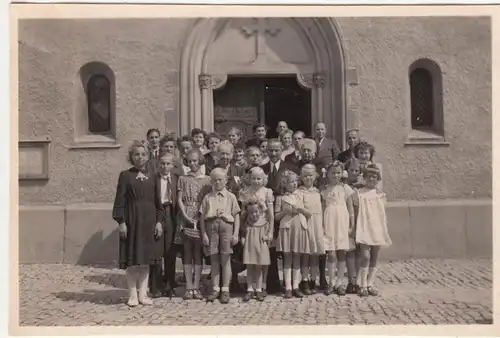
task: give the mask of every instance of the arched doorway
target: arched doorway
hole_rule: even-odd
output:
[[[198,20],[191,32],[184,49],[181,62],[180,105],[179,129],[182,134],[188,133],[191,128],[198,127],[208,131],[213,131],[215,114],[214,103],[214,91],[224,87],[229,77],[252,77],[287,76],[294,75],[301,87],[310,91],[311,125],[319,121],[324,121],[328,127],[330,135],[336,139],[339,144],[344,144],[346,117],[346,66],[341,40],[334,20],[329,18],[208,18]]]

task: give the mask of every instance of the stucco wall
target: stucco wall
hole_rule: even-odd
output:
[[[52,137],[50,180],[45,183],[20,183],[20,204],[91,203],[112,202],[119,171],[127,167],[125,159],[128,142],[142,137],[147,128],[171,126],[173,131],[177,128],[178,72],[182,47],[195,20],[181,19],[122,20],[24,20],[19,25],[19,139],[48,136]],[[359,85],[348,88],[348,103],[359,108],[359,124],[364,138],[377,146],[377,158],[384,166],[384,187],[390,200],[491,197],[491,41],[490,20],[486,18],[340,18],[338,22],[346,49],[347,65],[358,69]],[[80,67],[91,60],[105,62],[116,74],[117,137],[122,148],[103,150],[71,150],[66,147],[73,141],[74,84]],[[443,73],[445,132],[449,147],[403,147],[408,133],[409,94],[406,90],[410,63],[421,57],[431,58],[441,66]]]
[[[349,103],[359,108],[358,122],[364,139],[375,144],[377,149],[377,158],[384,166],[384,187],[390,199],[404,199],[417,200],[439,198],[472,198],[492,196],[492,177],[491,36],[490,19],[474,17],[421,17],[417,18],[339,18],[338,23],[345,42],[348,65],[357,69],[359,85],[348,88]],[[415,147],[404,147],[410,128],[410,96],[408,82],[408,70],[411,64],[419,58],[430,58],[439,65],[443,73],[443,101],[445,137],[450,147],[423,146]]]

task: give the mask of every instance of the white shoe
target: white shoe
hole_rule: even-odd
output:
[[[137,274],[133,267],[129,267],[126,271],[126,275],[128,288],[129,292],[129,298],[127,302],[127,306],[134,307],[139,305],[137,290],[137,279],[138,275]]]
[[[143,305],[152,305],[153,303],[152,299],[150,299],[147,295],[148,286],[149,274],[149,267],[146,267],[141,269],[138,280],[139,293],[138,302]]]
[[[130,307],[135,307],[139,305],[139,302],[137,297],[137,293],[135,291],[135,296],[131,295],[129,299],[128,298],[127,305]]]

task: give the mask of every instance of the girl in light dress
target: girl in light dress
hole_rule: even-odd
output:
[[[375,147],[367,142],[361,141],[356,145],[354,150],[355,152],[355,158],[359,159],[360,167],[360,175],[359,180],[361,184],[364,178],[363,174],[364,168],[368,165],[374,164],[379,170],[382,174],[382,168],[381,164],[374,162],[375,151]],[[377,190],[382,191],[382,180],[379,180],[377,186]]]
[[[182,238],[184,249],[184,270],[186,278],[186,291],[183,298],[186,300],[193,299],[201,300],[203,297],[200,291],[200,283],[203,264],[202,257],[202,245],[201,236],[198,225],[199,221],[199,212],[200,204],[203,198],[211,189],[210,177],[203,174],[201,171],[200,160],[204,157],[198,149],[191,149],[186,156],[186,162],[191,170],[185,175],[180,177],[178,183],[178,200],[179,218],[176,237]]]
[[[280,134],[280,139],[283,145],[283,149],[282,153],[281,158],[284,161],[286,157],[287,156],[295,152],[295,148],[293,144],[293,131],[289,129],[287,129]]]
[[[311,215],[308,219],[308,227],[310,243],[310,256],[303,256],[302,269],[302,290],[304,294],[309,295],[313,293],[316,287],[316,281],[319,274],[319,255],[325,254],[324,238],[323,217],[321,198],[320,191],[314,186],[319,176],[315,165],[311,164],[305,164],[301,170],[301,177],[302,185],[299,189],[303,199],[304,207]]]
[[[374,296],[378,295],[378,291],[374,287],[374,283],[377,266],[379,251],[382,246],[391,246],[392,242],[388,232],[386,210],[386,195],[378,190],[377,185],[381,181],[380,170],[375,164],[368,164],[363,171],[363,175],[365,186],[357,190],[354,196],[359,206],[359,211],[357,216],[356,237],[356,243],[359,243],[362,256],[361,266],[358,274],[359,296],[364,297],[370,295]]]
[[[278,235],[276,241],[276,251],[282,252],[284,260],[283,265],[283,272],[285,283],[285,298],[290,298],[294,296],[301,299],[304,295],[299,288],[301,270],[300,268],[301,256],[309,255],[311,252],[307,218],[311,217],[311,213],[304,208],[302,197],[298,190],[298,176],[292,170],[285,170],[281,173],[280,182],[280,188],[283,192],[282,195],[276,197],[276,201],[275,218],[280,222]],[[293,279],[292,276],[292,267],[293,269]]]
[[[346,265],[346,252],[355,248],[354,233],[354,226],[355,218],[352,197],[354,191],[348,185],[341,182],[343,174],[343,166],[341,162],[337,161],[329,165],[327,169],[327,185],[321,192],[323,202],[325,237],[325,249],[328,253],[327,262],[327,269],[329,274],[330,282],[326,294],[328,295],[334,293],[341,295],[346,295],[346,288],[343,283]],[[334,284],[334,267],[335,257],[337,260],[337,277]]]
[[[260,167],[252,167],[249,172],[249,185],[243,188],[238,195],[241,203],[242,215],[242,220],[241,224],[246,224],[247,210],[247,205],[251,199],[257,199],[264,212],[261,217],[246,234],[245,238],[250,240],[250,244],[245,244],[244,251],[244,263],[247,264],[247,293],[243,300],[248,301],[254,294],[254,292],[261,292],[258,296],[259,300],[266,295],[266,285],[261,280],[261,291],[256,283],[259,281],[254,278],[260,278],[260,273],[263,281],[267,280],[268,267],[270,263],[264,264],[269,256],[269,246],[273,236],[273,227],[268,224],[274,224],[274,197],[271,189],[266,188],[268,177]],[[267,250],[260,245],[256,244],[256,235],[260,236],[260,240],[267,246]],[[262,252],[262,257],[258,258],[261,254],[257,249]],[[261,228],[265,222],[265,228]],[[258,230],[257,225],[260,227]]]

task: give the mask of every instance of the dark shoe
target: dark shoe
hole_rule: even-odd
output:
[[[221,304],[225,304],[229,303],[230,299],[230,295],[229,292],[225,291],[222,291],[220,294],[220,302]]]
[[[327,279],[320,279],[320,284],[319,286],[320,290],[326,290],[328,288],[328,284],[326,280]]]
[[[341,285],[337,287],[336,290],[337,295],[341,296],[345,296],[346,294],[346,290],[345,286]]]
[[[354,284],[350,283],[349,282],[346,289],[346,293],[349,294],[355,294],[357,293],[356,286]]]
[[[293,290],[293,296],[295,296],[297,298],[303,298],[304,296],[304,294],[299,290],[301,289],[296,288],[298,289]]]
[[[312,293],[310,289],[309,281],[301,281],[302,287],[299,286],[299,288],[303,293],[305,295],[311,295]]]
[[[266,296],[264,296],[262,291],[256,293],[256,297],[257,301],[261,301],[260,302],[264,301],[265,297]]]
[[[241,294],[245,291],[241,284],[240,283],[236,281],[232,281],[230,285],[230,292],[234,294]]]
[[[369,296],[369,295],[368,291],[366,287],[360,287],[358,295],[361,297],[365,297]]]
[[[379,294],[379,292],[373,287],[371,286],[367,288],[368,294],[371,296],[378,296]]]
[[[336,290],[334,286],[328,286],[324,292],[324,294],[328,296],[328,295],[335,294]]]
[[[314,281],[309,281],[309,286],[311,293],[312,294],[316,293],[316,282]]]
[[[275,284],[277,285],[267,285],[267,292],[270,294],[277,294],[281,292],[281,286],[280,288],[279,284]]]
[[[242,300],[243,302],[247,302],[251,300],[253,298],[254,292],[252,291],[247,291],[247,293],[243,296]]]
[[[207,296],[206,301],[209,302],[213,302],[217,299],[219,298],[220,294],[220,292],[218,291],[214,291],[209,295]]]
[[[286,299],[290,299],[294,297],[293,296],[292,290],[286,290],[284,294],[284,298]]]
[[[263,297],[267,297],[268,295],[267,291],[264,289],[263,288],[262,293]]]
[[[162,293],[163,296],[171,299],[175,294],[175,290],[171,289],[173,288],[168,287],[167,288],[166,287]]]

